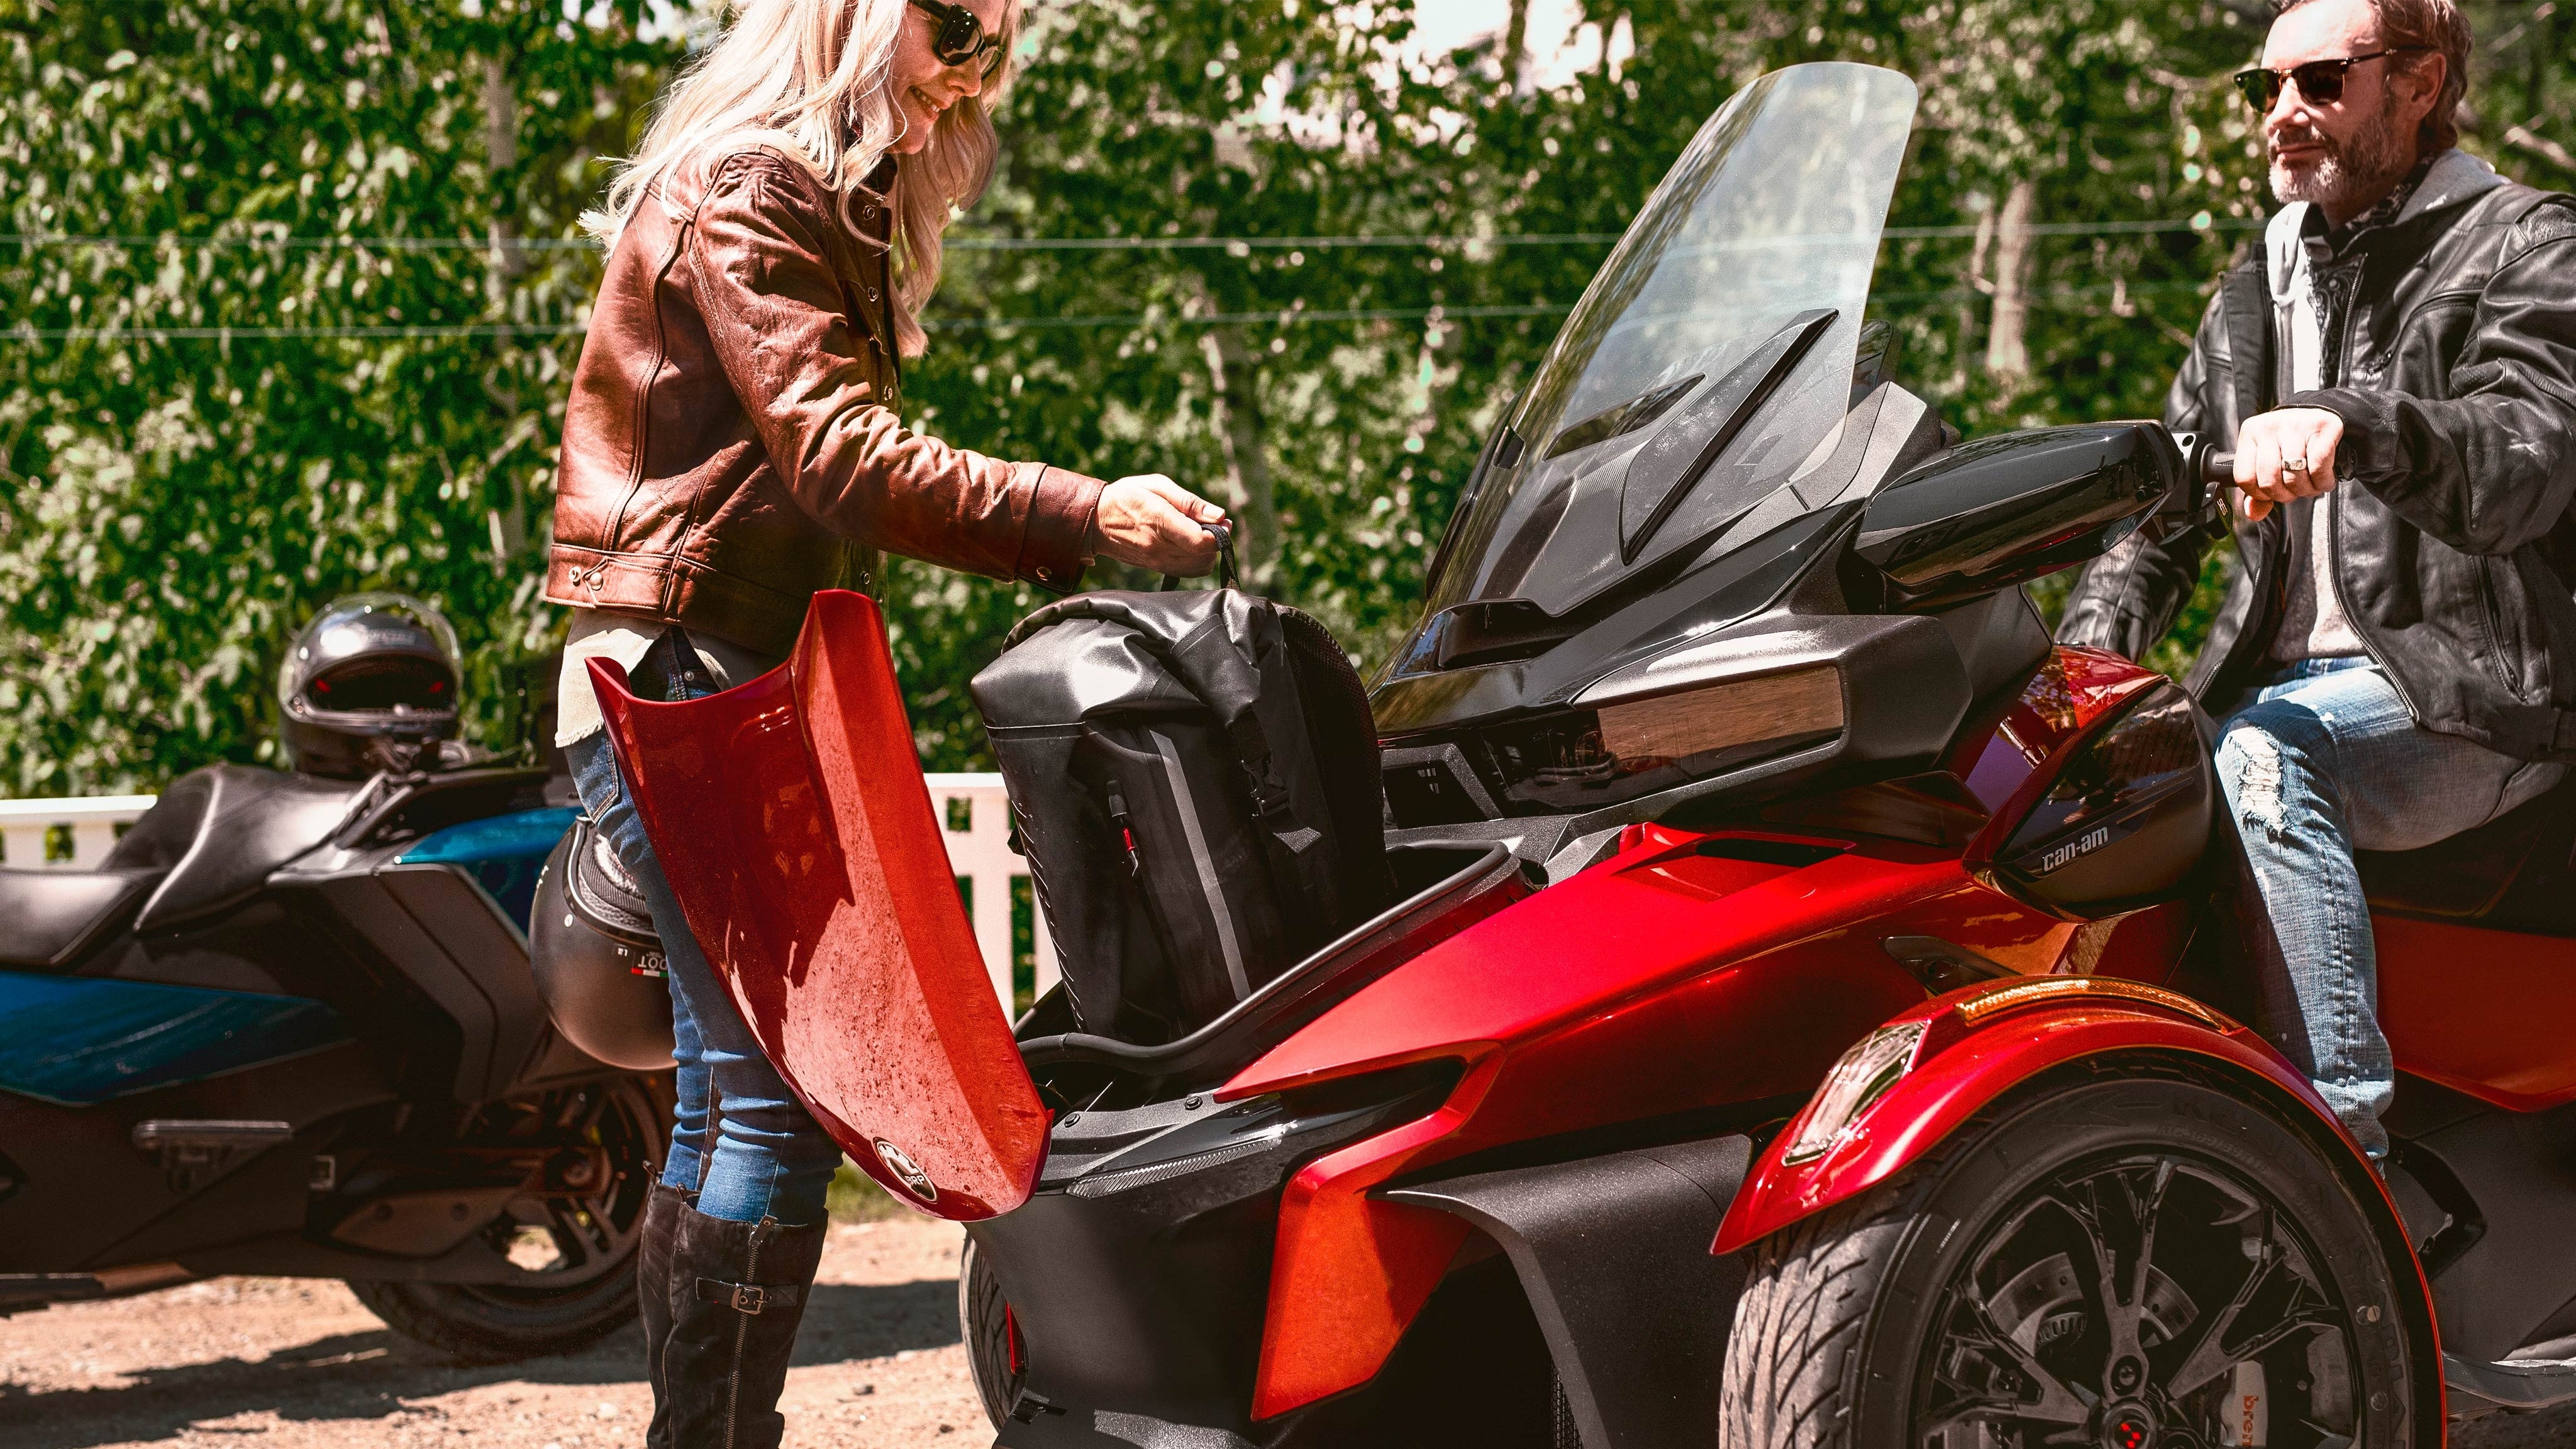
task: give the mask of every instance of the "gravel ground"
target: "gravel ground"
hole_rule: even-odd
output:
[[[651,1405],[636,1333],[621,1333],[583,1354],[492,1368],[458,1368],[389,1332],[336,1281],[228,1277],[107,1303],[70,1305],[0,1320],[0,1445],[8,1449],[104,1449],[108,1446],[254,1445],[261,1449],[600,1449],[639,1444]],[[782,1401],[789,1449],[910,1449],[990,1443],[959,1340],[954,1281],[962,1235],[951,1225],[909,1218],[835,1226]]]
[[[458,1368],[390,1333],[337,1282],[231,1277],[104,1304],[70,1305],[0,1320],[0,1449],[87,1449],[235,1445],[272,1449],[604,1449],[639,1444],[651,1404],[635,1334],[620,1334],[586,1353],[497,1368]],[[783,1400],[789,1449],[954,1449],[991,1443],[959,1343],[953,1282],[962,1235],[952,1226],[909,1217],[835,1226]],[[2490,1418],[2453,1433],[2452,1449],[2576,1449],[2576,1408],[2545,1415]]]

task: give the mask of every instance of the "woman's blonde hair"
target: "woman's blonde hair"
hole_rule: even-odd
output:
[[[584,217],[585,226],[609,246],[656,184],[675,178],[702,179],[723,156],[755,144],[773,144],[802,162],[837,199],[846,224],[855,192],[902,137],[906,122],[890,91],[892,60],[910,9],[909,0],[741,0],[723,34],[666,91],[636,155],[622,163],[599,210]],[[955,209],[973,205],[990,178],[998,150],[989,110],[1013,70],[1009,51],[1019,29],[1020,0],[1004,0],[1004,57],[978,96],[959,99],[940,117],[924,150],[901,159],[892,196],[896,274],[894,315],[900,355],[920,356],[927,342],[916,316],[937,284],[942,265],[943,233]]]

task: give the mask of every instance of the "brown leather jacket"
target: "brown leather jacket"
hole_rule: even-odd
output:
[[[890,212],[880,191],[854,198],[855,234],[806,169],[765,146],[726,156],[699,189],[659,184],[642,200],[609,256],[566,413],[545,595],[553,602],[656,616],[774,655],[791,645],[813,592],[846,581],[851,545],[894,551],[955,568],[1069,592],[1078,582],[1101,481],[1041,464],[996,460],[905,429],[896,412],[900,373],[891,315]]]

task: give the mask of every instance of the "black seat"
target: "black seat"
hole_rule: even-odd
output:
[[[103,863],[102,874],[123,871],[167,872],[136,918],[136,930],[157,930],[223,911],[256,893],[273,870],[321,843],[348,814],[364,784],[226,764],[201,769],[180,777],[117,843]]]
[[[2373,911],[2530,934],[2576,937],[2576,773],[2556,788],[2488,824],[2414,851],[2356,853],[2367,895]]]
[[[71,871],[0,869],[0,965],[59,970],[79,960],[120,927],[165,873],[158,868]]]

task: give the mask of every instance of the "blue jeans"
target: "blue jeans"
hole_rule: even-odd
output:
[[[756,1223],[768,1216],[790,1226],[819,1222],[825,1217],[827,1188],[842,1159],[839,1148],[795,1098],[757,1044],[691,933],[639,820],[627,799],[605,734],[594,733],[565,748],[583,807],[645,895],[667,960],[673,1007],[678,1100],[664,1183],[698,1195],[697,1210],[726,1221]]]
[[[2389,1045],[2377,1022],[2375,946],[2354,852],[2415,850],[2484,823],[2554,786],[2563,767],[2522,762],[2460,738],[2417,728],[2395,686],[2370,658],[2356,657],[2312,661],[2292,667],[2254,694],[2222,724],[2216,767],[2267,920],[2248,933],[2263,978],[2264,1030],[2303,1069],[2352,1135],[2375,1160],[2389,1149],[2379,1117],[2394,1097],[2395,1073]]]

